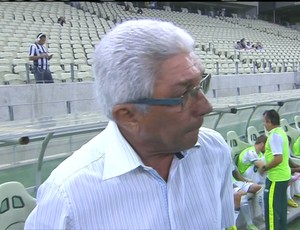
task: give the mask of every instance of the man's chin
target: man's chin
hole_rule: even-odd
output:
[[[198,137],[199,129],[195,129],[191,131],[187,134],[187,141],[188,141],[190,146],[189,148],[194,146],[198,140]]]

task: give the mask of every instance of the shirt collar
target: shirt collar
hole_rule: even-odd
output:
[[[105,137],[105,155],[103,175],[103,180],[104,180],[119,176],[135,169],[140,166],[145,167],[141,159],[135,151],[123,136],[120,132],[117,124],[113,121],[109,121],[107,126],[103,133]],[[185,150],[180,153],[184,156],[182,158],[187,157],[189,150]],[[194,147],[198,147],[201,145],[197,141]],[[179,159],[181,158],[177,156]]]
[[[120,132],[117,125],[114,121],[109,121],[109,122],[105,130],[106,142],[104,166],[103,177],[104,180],[124,174],[136,168],[143,164],[140,158],[126,140]]]

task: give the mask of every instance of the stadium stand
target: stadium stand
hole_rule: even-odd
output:
[[[142,8],[144,14],[137,14],[138,7],[134,7],[133,3],[127,2],[130,10],[126,11],[124,3],[108,2],[78,2],[77,8],[63,2],[55,1],[51,2],[0,2],[0,85],[34,83],[33,75],[27,72],[26,64],[28,64],[28,50],[30,45],[35,39],[37,33],[41,31],[47,35],[47,41],[48,51],[54,55],[50,62],[50,69],[55,83],[64,83],[65,87],[67,83],[93,81],[92,70],[93,55],[94,49],[101,38],[117,24],[127,20],[143,18],[154,18],[174,22],[189,31],[196,38],[196,52],[200,57],[204,65],[206,72],[215,75],[240,75],[257,73],[261,74],[268,73],[278,73],[300,71],[299,61],[300,47],[300,33],[294,30],[257,19],[239,18],[236,14],[232,17],[224,17],[223,20],[203,15],[201,11],[197,13],[189,13],[187,8],[182,8],[180,12],[175,12],[167,5],[164,10]],[[239,138],[240,134],[231,131],[227,133],[227,143],[231,147],[234,155],[250,144]],[[264,51],[242,51],[234,49],[234,43],[242,38],[254,42],[262,42]],[[253,203],[254,213],[260,215],[259,201],[255,195]],[[225,100],[224,105],[237,103],[237,97],[232,97]],[[66,17],[66,23],[62,26],[57,23],[57,19],[62,16]],[[248,131],[248,137],[255,141],[252,134],[258,135],[257,130]],[[222,99],[218,98],[213,100],[214,104],[220,103]],[[244,94],[243,103],[247,103],[247,98]],[[268,94],[269,99],[274,99],[274,95]],[[299,119],[295,119],[295,124],[299,124]],[[256,97],[252,93],[251,99]],[[257,98],[262,98],[260,93]],[[86,92],[85,88],[81,92]],[[68,120],[64,117],[63,121]]]
[[[63,72],[55,72],[56,76],[73,71],[70,64],[74,63],[74,71],[78,70],[81,65],[91,65],[94,48],[104,34],[108,32],[116,24],[126,20],[141,18],[156,18],[174,22],[192,33],[196,39],[196,52],[201,58],[208,73],[229,75],[236,74],[265,73],[273,72],[277,73],[299,71],[300,37],[299,32],[279,25],[256,19],[232,17],[215,18],[199,13],[189,13],[185,7],[179,12],[172,11],[170,7],[165,7],[165,10],[142,8],[143,14],[136,14],[138,7],[134,7],[132,3],[128,2],[129,10],[125,12],[125,4],[113,2],[78,2],[78,8],[72,6],[63,2],[44,2],[46,3],[36,2],[32,3],[18,2],[1,2],[0,17],[1,32],[0,45],[0,65],[11,67],[11,74],[19,74],[23,80],[25,73],[15,68],[13,60],[18,59],[22,60],[24,66],[28,61],[27,56],[29,46],[34,40],[36,35],[39,30],[48,35],[48,50],[55,55],[49,65],[61,65]],[[249,41],[263,43],[264,51],[240,51],[233,48],[234,44],[242,37]],[[66,23],[62,26],[56,22],[60,16],[66,17]],[[9,81],[4,82],[2,78],[0,84],[9,84]],[[28,83],[27,80],[21,83]]]

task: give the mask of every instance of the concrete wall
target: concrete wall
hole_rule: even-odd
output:
[[[48,117],[72,113],[79,113],[93,111],[99,111],[98,106],[93,96],[92,82],[82,82],[78,83],[65,83],[43,84],[6,85],[0,85],[0,121],[31,119],[43,117]],[[243,95],[262,92],[261,93],[292,89],[295,88],[295,83],[300,84],[300,73],[288,72],[290,73],[281,73],[237,75],[217,75],[213,76],[211,81],[210,90],[207,94],[208,98],[213,98],[230,96]]]

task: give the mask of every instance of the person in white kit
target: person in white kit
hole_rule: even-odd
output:
[[[46,35],[43,33],[39,33],[37,36],[35,43],[34,43],[30,46],[29,53],[29,60],[33,60],[32,74],[33,72],[36,82],[37,83],[54,83],[50,69],[49,60],[51,60],[53,56],[53,54],[49,54],[45,45],[46,39]]]

